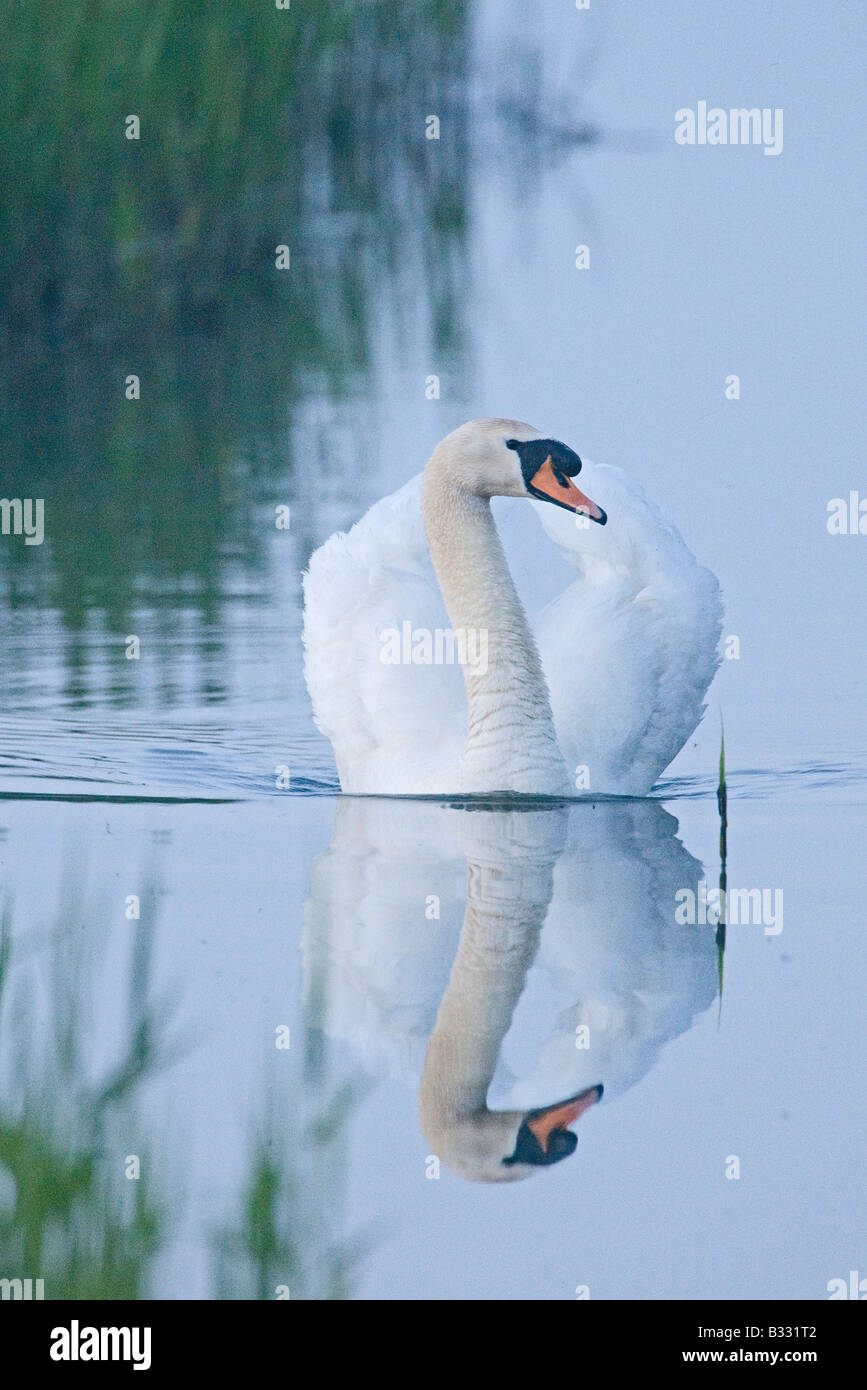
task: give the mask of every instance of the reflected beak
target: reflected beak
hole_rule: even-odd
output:
[[[551,1134],[556,1130],[565,1130],[593,1105],[599,1101],[603,1092],[603,1086],[599,1084],[566,1101],[532,1112],[527,1117],[526,1124],[539,1143],[543,1151],[547,1153]]]
[[[603,1084],[598,1084],[565,1101],[529,1112],[520,1127],[513,1153],[502,1161],[506,1165],[522,1164],[548,1166],[570,1156],[577,1144],[577,1136],[566,1127],[575,1122],[588,1108],[599,1100],[603,1093]]]
[[[543,500],[550,501],[573,512],[585,514],[601,525],[606,525],[607,516],[603,509],[596,504],[578,489],[566,475],[555,469],[550,455],[533,476],[528,486],[530,491]]]

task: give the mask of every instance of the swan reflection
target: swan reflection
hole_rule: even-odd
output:
[[[532,808],[348,798],[338,803],[332,845],[315,861],[303,932],[307,1001],[315,1000],[325,1032],[352,1042],[370,1072],[387,1072],[418,1084],[421,1127],[433,1154],[470,1181],[506,1181],[524,1177],[573,1153],[577,1140],[571,1126],[604,1095],[608,1102],[647,1073],[664,1043],[686,1030],[717,995],[717,954],[713,927],[678,927],[674,915],[677,890],[697,880],[702,868],[677,839],[677,821],[656,801],[600,801]]]

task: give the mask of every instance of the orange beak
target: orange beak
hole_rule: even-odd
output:
[[[578,489],[565,474],[555,471],[550,455],[533,476],[528,487],[540,497],[577,513],[583,513],[603,526],[607,522],[607,516],[603,509],[596,504]]]
[[[564,1130],[601,1098],[604,1088],[600,1085],[596,1085],[564,1102],[533,1112],[533,1116],[527,1120],[528,1127],[536,1137],[543,1151],[547,1152],[550,1135],[554,1130]]]

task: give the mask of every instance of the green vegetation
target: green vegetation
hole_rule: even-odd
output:
[[[168,1252],[183,1209],[183,1175],[189,1165],[167,1131],[156,1135],[142,1112],[142,1090],[157,1072],[178,1059],[171,1009],[153,994],[152,952],[159,895],[153,883],[143,896],[143,916],[151,925],[126,924],[135,932],[124,1027],[112,1069],[96,1082],[91,1077],[97,1004],[93,964],[107,944],[96,914],[87,910],[70,884],[68,913],[46,949],[48,993],[40,1010],[28,951],[18,964],[12,946],[12,911],[7,901],[0,922],[0,1034],[5,1042],[0,1080],[0,1278],[43,1279],[45,1299],[136,1300],[162,1296],[153,1276],[156,1260]],[[287,1076],[278,1096],[272,1088],[265,1121],[250,1146],[249,1166],[230,1226],[218,1233],[200,1232],[214,1255],[214,1298],[275,1299],[278,1286],[287,1286],[293,1299],[341,1299],[351,1297],[354,1271],[367,1244],[340,1237],[338,1213],[347,1165],[346,1128],[357,1094],[354,1084],[331,1081],[321,1035],[306,1029],[300,1052],[318,1057],[315,1068],[303,1062]],[[127,1164],[134,1155],[140,1160],[139,1177],[127,1177]]]
[[[58,332],[107,341],[130,334],[213,328],[238,295],[275,291],[274,248],[283,241],[293,243],[308,291],[294,289],[295,277],[284,277],[280,292],[294,297],[308,351],[317,335],[309,316],[309,270],[325,269],[306,218],[316,205],[329,211],[383,209],[396,159],[407,156],[423,134],[424,98],[441,95],[464,50],[462,0],[305,0],[283,11],[260,0],[232,0],[219,6],[170,0],[135,6],[123,0],[71,0],[56,9],[3,0],[0,7],[7,48],[0,117],[4,134],[0,171],[8,196],[0,213],[0,294],[9,323],[38,332],[49,322]],[[455,146],[443,180],[436,174],[420,208],[433,227],[461,227],[462,198],[453,183]],[[140,118],[140,139],[125,138],[129,114]],[[343,301],[357,293],[352,273],[344,270]]]
[[[130,1107],[141,1084],[163,1061],[157,1038],[165,1020],[150,1000],[149,933],[138,934],[132,969],[126,1035],[115,1069],[95,1085],[88,1079],[87,1032],[84,1022],[87,999],[78,933],[73,928],[58,938],[51,962],[51,1026],[46,1032],[37,1021],[28,990],[11,988],[11,911],[4,909],[0,961],[0,1021],[14,1038],[12,1064],[7,1070],[15,1085],[0,1102],[0,1185],[12,1200],[0,1206],[0,1264],[5,1277],[43,1278],[47,1299],[135,1299],[143,1296],[144,1276],[160,1245],[166,1213],[150,1179],[151,1161]],[[128,1181],[123,1167],[131,1142],[142,1166],[140,1179]]]
[[[7,193],[0,211],[0,307],[9,330],[0,349],[0,442],[4,459],[2,496],[44,497],[47,523],[45,546],[0,545],[0,585],[8,609],[26,609],[38,623],[60,621],[72,704],[87,660],[86,632],[122,639],[143,603],[156,607],[160,650],[171,648],[178,608],[193,609],[201,640],[199,684],[208,685],[207,632],[220,633],[226,589],[242,572],[246,593],[262,589],[262,508],[294,498],[294,428],[299,407],[312,397],[334,405],[367,392],[375,310],[399,328],[407,315],[421,315],[433,356],[460,351],[467,163],[466,114],[459,99],[468,48],[465,0],[301,0],[285,12],[266,0],[151,0],[68,0],[56,8],[0,0],[6,51],[0,98],[0,178]],[[446,134],[438,143],[424,139],[425,115],[440,112]],[[140,698],[137,688],[119,675],[116,704]],[[274,252],[283,243],[291,248],[291,270],[277,270]],[[126,375],[140,376],[141,400],[125,399]],[[141,121],[140,139],[126,139],[126,116]],[[342,458],[336,467],[350,477],[358,461]]]
[[[272,1103],[267,1124],[252,1145],[237,1226],[218,1232],[213,1241],[216,1297],[223,1299],[341,1300],[351,1297],[355,1273],[368,1241],[347,1241],[336,1236],[347,1158],[344,1145],[347,1119],[357,1099],[355,1088],[349,1084],[337,1088],[326,1107],[312,1114],[297,1100],[279,1106],[280,1120],[274,1118],[278,1107]]]

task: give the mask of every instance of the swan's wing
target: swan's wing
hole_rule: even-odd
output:
[[[348,533],[336,533],[312,555],[304,581],[305,605],[304,625],[305,675],[318,727],[332,742],[343,791],[410,793],[444,790],[449,766],[456,768],[466,738],[466,708],[462,674],[458,664],[395,664],[392,659],[403,644],[406,623],[411,631],[444,632],[449,624],[429,555],[420,509],[421,474],[399,491],[375,504]]]
[[[313,863],[310,896],[305,906],[302,942],[305,999],[315,1004],[327,1035],[349,1041],[370,1073],[386,1073],[417,1083],[457,945],[465,906],[467,868],[461,846],[459,814],[436,803],[407,803],[381,798],[338,799],[332,843]]]
[[[607,1100],[638,1082],[651,1068],[664,1044],[687,1030],[717,997],[718,963],[715,927],[678,925],[675,918],[678,891],[689,888],[696,892],[704,870],[677,837],[677,821],[655,800],[599,803],[571,808],[567,843],[554,871],[554,891],[535,960],[507,1036],[488,1101],[498,1108],[526,1109],[544,1105],[602,1082]]]
[[[571,772],[587,767],[590,780],[575,783],[582,790],[644,795],[681,748],[702,717],[705,696],[719,662],[717,649],[721,630],[721,602],[716,577],[698,564],[677,531],[634,482],[616,468],[588,465],[581,478],[582,488],[608,512],[608,526],[580,525],[567,511],[534,502],[544,527],[564,556],[579,572],[579,577],[538,615],[535,633],[548,683],[557,736]]]

